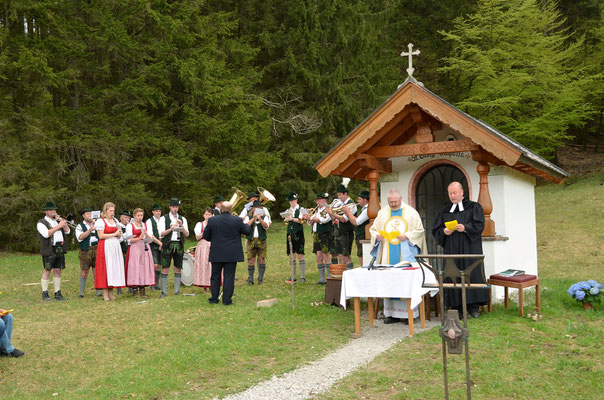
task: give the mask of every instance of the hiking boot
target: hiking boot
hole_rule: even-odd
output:
[[[45,301],[49,301],[51,300],[49,295],[48,292],[49,291],[43,291],[42,294],[42,300]]]
[[[57,301],[65,301],[68,299],[64,297],[63,297],[60,290],[56,292],[55,291],[54,299]]]
[[[166,297],[166,293],[162,292],[160,295],[160,298],[165,298]]]

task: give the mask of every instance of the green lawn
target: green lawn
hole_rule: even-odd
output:
[[[296,285],[296,309],[292,311],[289,287],[283,281],[288,275],[283,225],[276,220],[269,237],[269,255],[264,286],[246,286],[247,267],[239,265],[233,306],[209,305],[200,288],[183,288],[183,293],[197,293],[196,297],[170,295],[163,300],[153,291],[148,302],[141,304],[124,293],[116,302],[105,303],[95,297],[90,286],[83,301],[77,298],[79,269],[75,250],[69,253],[62,291],[69,301],[43,303],[40,299],[40,287],[22,285],[40,282],[41,264],[39,255],[2,254],[0,259],[0,308],[14,308],[15,324],[13,343],[28,353],[21,359],[0,358],[0,381],[3,399],[53,398],[68,399],[111,399],[120,398],[163,399],[210,398],[240,391],[275,374],[281,374],[322,356],[348,341],[353,328],[353,314],[328,306],[312,307],[310,303],[323,300],[324,287],[312,285],[319,277],[307,234],[307,284]],[[518,309],[514,302],[509,310],[496,306],[493,313],[471,322],[470,351],[474,399],[526,398],[599,398],[604,390],[601,343],[603,339],[602,311],[585,311],[565,293],[569,285],[580,279],[604,280],[602,223],[603,174],[560,186],[549,185],[537,187],[537,214],[543,321],[537,322],[517,316]],[[431,330],[401,343],[343,381],[321,399],[370,399],[443,398],[441,346],[437,331]],[[449,356],[451,398],[465,397],[463,357]],[[276,307],[257,310],[255,301],[272,297],[280,299]],[[529,294],[527,298],[531,310],[534,297]]]

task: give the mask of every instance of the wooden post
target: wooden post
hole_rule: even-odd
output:
[[[378,186],[379,172],[373,168],[367,175],[369,181],[370,191],[370,195],[368,207],[367,212],[369,218],[369,222],[366,226],[365,231],[365,238],[369,239],[371,237],[369,230],[372,225],[375,218],[376,218],[380,208],[380,204],[378,198]]]
[[[489,191],[488,180],[488,175],[490,168],[487,162],[483,161],[478,161],[477,169],[480,179],[480,187],[478,199],[478,203],[482,206],[484,212],[485,224],[482,236],[495,236],[495,222],[490,218],[493,208]]]

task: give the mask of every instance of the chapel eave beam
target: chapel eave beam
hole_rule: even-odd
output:
[[[368,150],[367,153],[378,158],[387,158],[404,156],[452,153],[471,151],[475,151],[479,149],[479,146],[469,140],[456,140],[458,141],[434,142],[430,143],[410,144],[391,146],[374,147]]]

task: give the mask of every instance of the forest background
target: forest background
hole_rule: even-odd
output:
[[[113,201],[119,209],[141,207],[148,210],[155,201],[165,206],[171,196],[183,200],[182,213],[195,222],[217,193],[229,198],[232,185],[249,192],[262,185],[278,197],[272,211],[285,210],[287,193],[295,190],[310,207],[317,192],[333,192],[340,179],[319,177],[312,165],[393,93],[406,77],[407,61],[399,56],[410,41],[422,54],[414,59],[415,75],[429,89],[473,116],[480,118],[549,159],[555,160],[557,148],[572,141],[598,149],[604,109],[604,28],[602,22],[604,0],[422,0],[288,0],[4,0],[0,2],[0,156],[0,244],[6,250],[36,251],[37,243],[33,228],[45,201],[54,201],[63,215],[91,206],[98,210],[105,201]],[[363,182],[352,182],[351,192],[361,189]]]

